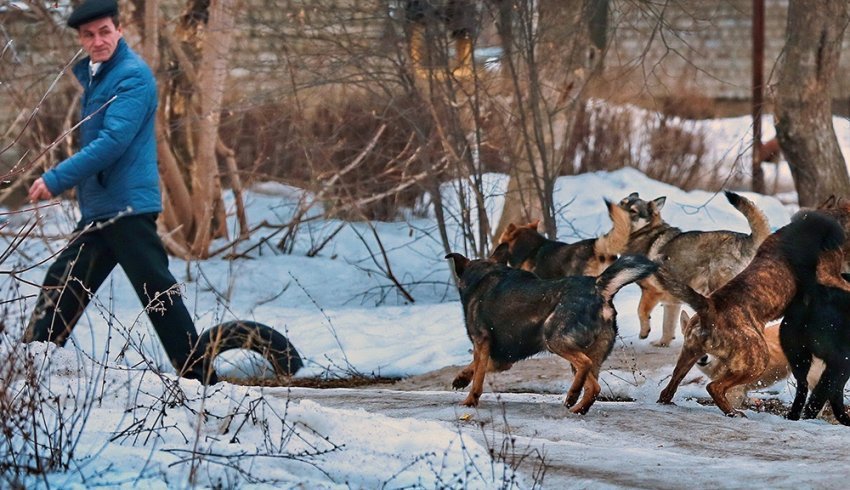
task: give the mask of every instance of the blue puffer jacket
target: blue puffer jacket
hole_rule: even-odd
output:
[[[81,104],[81,119],[91,115],[115,95],[116,99],[80,127],[81,150],[43,175],[44,182],[54,197],[76,185],[82,223],[111,218],[121,213],[132,214],[160,212],[162,208],[159,184],[154,126],[157,103],[157,93],[155,80],[149,67],[121,38],[112,57],[101,65],[94,77],[90,76],[88,57],[76,64],[72,70],[84,88]]]

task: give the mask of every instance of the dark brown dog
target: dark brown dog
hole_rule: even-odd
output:
[[[729,416],[744,415],[732,407],[726,396],[731,388],[752,383],[761,376],[769,362],[768,348],[764,336],[764,324],[782,316],[796,294],[798,279],[790,261],[809,263],[816,268],[819,282],[850,290],[840,274],[843,257],[840,248],[844,239],[844,234],[837,222],[827,216],[815,212],[799,213],[790,224],[780,229],[765,240],[749,265],[739,275],[706,298],[687,285],[676,281],[665,269],[663,264],[656,275],[666,289],[693,307],[697,314],[683,326],[684,344],[670,381],[659,397],[658,403],[670,403],[680,382],[698,360],[706,353],[716,357],[723,369],[706,388],[719,408]],[[790,250],[795,250],[794,257],[790,257]]]
[[[606,234],[596,238],[582,240],[574,243],[566,243],[549,239],[537,231],[539,220],[520,226],[509,224],[499,238],[499,244],[507,244],[509,248],[508,265],[532,272],[542,278],[547,279],[582,275],[597,276],[615,261],[623,251],[628,240],[630,231],[630,221],[628,212],[605,199],[613,228]]]
[[[749,263],[759,246],[771,232],[766,216],[749,200],[733,192],[725,192],[726,199],[747,218],[751,231],[750,235],[725,230],[711,231],[683,231],[664,222],[660,214],[666,199],[662,197],[647,202],[634,192],[618,204],[629,212],[632,225],[629,241],[623,253],[634,254],[643,254],[653,260],[665,260],[665,270],[676,280],[686,284],[703,294],[708,294],[733,278]],[[664,306],[663,332],[660,339],[651,343],[656,346],[667,346],[674,339],[681,306],[681,302],[667,292],[654,278],[654,276],[640,282],[642,293],[638,309],[640,324],[640,338],[647,338],[651,330],[650,313],[661,302]]]
[[[490,259],[470,260],[455,252],[445,257],[453,260],[468,335],[473,344],[473,359],[470,365],[459,372],[453,382],[453,387],[462,388],[473,382],[470,391],[462,405],[477,406],[481,395],[486,371],[507,369],[515,362],[547,350],[566,359],[574,370],[575,376],[564,403],[575,413],[586,413],[600,392],[598,377],[602,363],[611,352],[617,331],[616,312],[612,299],[619,289],[654,272],[658,265],[641,256],[622,256],[597,278],[586,276],[574,276],[552,280],[541,279],[530,272],[509,267],[503,263],[507,245],[501,244]],[[582,400],[577,403],[583,390]]]

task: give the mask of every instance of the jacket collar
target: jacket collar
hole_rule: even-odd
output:
[[[112,67],[118,63],[120,59],[124,58],[129,48],[124,38],[122,36],[119,40],[113,55],[107,60],[103,62],[95,75],[98,78],[102,77],[104,73],[108,72]],[[89,78],[89,72],[90,56],[87,56],[76,63],[73,70],[76,77],[82,82],[87,82]]]

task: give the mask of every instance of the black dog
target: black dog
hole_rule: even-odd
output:
[[[780,329],[780,343],[789,363],[797,384],[795,397],[787,419],[798,420],[801,414],[804,419],[816,418],[828,399],[836,419],[843,425],[850,425],[850,418],[844,408],[844,387],[850,376],[850,291],[837,287],[818,283],[818,258],[815,252],[803,250],[792,250],[789,254],[798,279],[798,292],[786,310]],[[824,360],[825,369],[807,401],[808,389],[807,376],[814,356]],[[835,221],[836,235],[839,245],[843,240],[844,233]]]
[[[553,352],[569,361],[576,373],[564,403],[575,413],[586,413],[601,391],[597,380],[601,365],[611,352],[617,331],[616,314],[612,298],[619,289],[654,272],[658,265],[642,256],[623,256],[615,262],[598,277],[572,276],[560,279],[544,280],[530,272],[506,267],[507,244],[501,244],[489,259],[470,260],[458,253],[446,255],[453,260],[465,316],[467,332],[473,344],[473,361],[457,375],[453,382],[454,388],[462,388],[473,382],[463,406],[478,406],[486,370],[506,370],[515,362],[543,351]],[[584,392],[581,402],[576,405],[583,388]]]

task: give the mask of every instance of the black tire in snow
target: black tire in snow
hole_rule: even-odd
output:
[[[213,361],[222,352],[234,349],[245,349],[253,351],[263,356],[272,366],[277,376],[292,376],[303,366],[303,362],[298,352],[289,340],[283,335],[271,327],[261,323],[250,321],[235,320],[222,323],[202,332],[200,335],[197,352],[203,355],[203,372],[212,375],[208,379],[209,384],[217,383],[217,377],[213,370]]]

